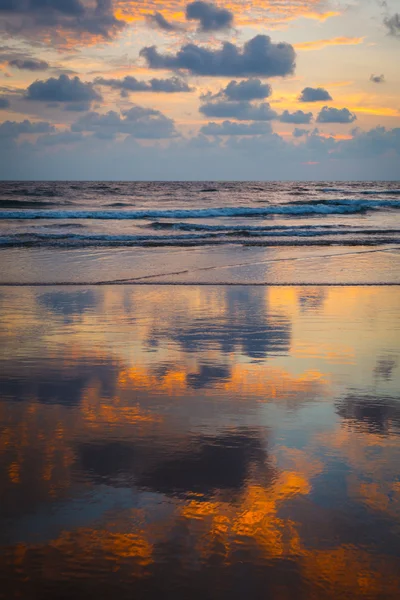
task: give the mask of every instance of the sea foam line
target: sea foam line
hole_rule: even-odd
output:
[[[164,218],[169,219],[216,218],[217,217],[259,217],[271,215],[319,215],[352,214],[385,208],[400,209],[400,201],[394,200],[390,201],[370,200],[353,200],[347,199],[334,201],[330,203],[301,204],[271,205],[264,207],[222,207],[198,209],[120,211],[100,210],[77,210],[6,210],[0,211],[0,219],[19,219],[23,220],[42,219],[89,219],[112,220],[132,220]]]

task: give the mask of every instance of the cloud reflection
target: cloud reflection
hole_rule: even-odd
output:
[[[3,289],[0,302],[5,319],[0,338],[3,347],[0,416],[1,549],[0,575],[7,597],[87,598],[88,590],[99,597],[140,598],[205,598],[212,589],[216,598],[303,598],[395,599],[399,588],[397,523],[400,517],[400,488],[398,480],[400,415],[396,379],[398,359],[397,323],[400,318],[395,290],[358,288],[175,288],[141,287],[61,290]]]

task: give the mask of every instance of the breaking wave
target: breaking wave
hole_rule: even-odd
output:
[[[221,207],[197,209],[151,210],[60,210],[0,210],[0,219],[18,219],[22,220],[39,219],[88,219],[115,220],[166,219],[184,219],[228,217],[260,217],[274,215],[300,216],[354,214],[385,209],[400,209],[400,200],[359,200],[343,199],[345,200],[325,201],[312,203],[306,202],[300,202],[288,204],[272,205],[261,207]]]

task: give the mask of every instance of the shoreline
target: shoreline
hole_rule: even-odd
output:
[[[207,287],[276,287],[335,287],[339,288],[346,287],[400,287],[400,283],[396,282],[366,283],[312,283],[308,282],[284,283],[278,283],[274,282],[270,283],[260,283],[220,282],[216,283],[212,282],[175,282],[171,281],[165,282],[155,281],[149,282],[135,281],[131,282],[127,281],[120,281],[118,282],[56,282],[20,283],[5,282],[0,283],[0,287],[10,288],[11,287],[62,287],[72,287],[127,286],[179,286],[194,287],[198,286]]]
[[[63,285],[67,286],[90,285],[228,285],[287,286],[360,285],[364,286],[379,285],[400,285],[400,246],[385,246],[375,248],[361,247],[357,250],[346,248],[321,248],[306,246],[294,248],[273,248],[205,247],[186,249],[155,249],[133,248],[109,249],[3,249],[1,253],[0,287]]]

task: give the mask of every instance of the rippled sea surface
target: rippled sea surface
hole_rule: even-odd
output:
[[[32,600],[75,599],[270,599],[277,600],[399,599],[400,581],[400,307],[397,287],[117,286],[89,286],[1,287],[0,296],[0,598]]]
[[[268,246],[305,245],[373,245],[400,242],[400,182],[209,182],[2,182],[0,186],[0,247],[29,247],[148,246],[191,246],[239,244]]]

